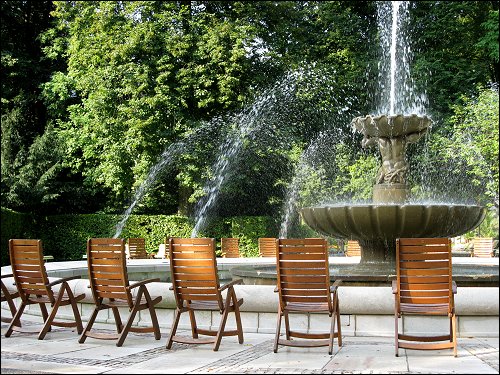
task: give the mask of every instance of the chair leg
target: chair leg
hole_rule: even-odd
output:
[[[72,309],[76,325],[78,335],[79,334],[81,334],[83,330],[83,327],[80,313],[78,309],[77,303],[75,299],[75,297],[71,289],[67,283],[64,283]]]
[[[240,313],[236,295],[234,291],[234,289],[232,295],[233,300],[234,310],[237,328],[238,334],[238,340],[239,344],[243,344],[244,340],[243,334],[243,330],[242,326]]]
[[[339,349],[342,345],[342,340],[341,323],[340,316],[339,301],[338,294],[336,294],[336,309],[337,321],[338,343]]]
[[[216,337],[214,346],[213,351],[218,351],[220,344],[225,328],[229,311],[229,310],[228,306],[226,306],[220,322],[218,331]]]
[[[149,293],[146,287],[142,286],[140,286],[140,288],[144,288],[144,293],[147,303],[148,308],[150,313],[151,320],[154,331],[154,335],[156,340],[160,340],[161,339],[161,335],[158,321],[155,309],[153,304]]]
[[[338,333],[337,338],[338,336],[339,348],[341,345],[340,322],[339,318],[340,318],[338,307],[338,301],[337,296],[335,293],[333,296],[333,309],[331,317],[331,327],[330,334],[329,351],[329,355],[331,355],[333,351],[333,344],[336,330],[335,329],[335,324],[338,323]]]
[[[277,353],[278,349],[278,340],[279,342],[281,323],[282,315],[281,308],[278,312],[278,316],[277,323],[275,339],[273,351],[275,352],[273,353]]]
[[[395,356],[398,357],[399,355],[399,350],[398,352],[399,346],[399,338],[398,319],[398,315],[396,311],[395,315],[394,320],[395,318]]]
[[[57,313],[59,307],[64,295],[64,291],[62,290],[61,290],[55,302],[51,312],[49,316],[46,320],[44,325],[38,337],[39,340],[43,340],[47,332],[51,330],[51,325]],[[61,289],[63,289],[62,286]]]
[[[137,312],[137,308],[138,304],[135,304],[132,310],[129,315],[128,319],[120,334],[120,336],[116,344],[117,347],[122,347],[123,343],[126,338],[134,320]]]
[[[8,304],[12,317],[14,317],[17,311],[17,309],[9,291],[3,282],[1,282],[1,290],[5,298],[5,300]],[[6,323],[10,323],[12,319],[4,317],[3,316],[0,320]]]
[[[45,303],[39,303],[39,307],[41,311],[43,321],[46,322],[49,316],[48,311],[46,307]],[[50,333],[51,329],[51,328],[50,325],[48,330]]]
[[[99,311],[100,311],[99,306],[96,306],[90,317],[88,322],[80,337],[79,342],[81,344],[85,342],[87,336],[87,332],[90,332],[91,329],[97,316]]]
[[[332,355],[333,349],[333,343],[335,335],[335,331],[336,317],[337,319],[336,315],[335,310],[332,314],[331,319],[331,325],[329,341],[329,347],[328,351],[329,355]]]
[[[27,306],[26,302],[23,301],[20,306],[12,320],[6,332],[5,333],[5,337],[10,337],[13,331],[13,327],[15,326],[20,326],[20,324],[15,325],[17,324],[15,323],[18,322],[20,323],[20,318],[23,313],[26,306]]]
[[[456,329],[456,316],[454,312],[453,315],[451,319],[452,329],[451,333],[453,342],[454,345],[453,350],[454,357],[457,357],[457,348]]]
[[[289,315],[288,311],[285,311],[284,314],[285,325],[285,329],[286,339],[289,340],[290,340],[290,328],[289,319]]]
[[[196,319],[194,311],[188,306],[189,310],[188,311],[191,325],[192,337],[195,339],[199,337],[198,334]]]
[[[121,333],[123,329],[123,325],[118,308],[119,307],[113,306],[115,307],[111,307],[112,309],[113,314],[117,331],[119,334]]]
[[[168,340],[167,339],[166,349],[170,349],[172,345],[173,341],[173,338],[176,332],[177,328],[180,318],[181,312],[179,308],[177,307],[174,314],[174,320]]]

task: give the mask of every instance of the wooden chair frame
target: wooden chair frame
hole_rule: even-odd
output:
[[[337,337],[339,348],[342,344],[338,291],[341,280],[336,280],[332,285],[330,280],[328,254],[328,245],[326,240],[321,238],[308,238],[304,239],[279,239],[275,241],[277,268],[277,287],[275,291],[279,293],[279,306],[274,348],[276,354],[279,345],[299,347],[311,347],[328,346],[330,355],[332,354],[334,338]],[[290,330],[289,313],[328,313],[331,318],[331,327],[329,333],[309,333]],[[285,326],[285,338],[280,338],[281,321],[284,316]]]
[[[146,259],[150,258],[149,254],[147,253],[145,243],[145,239],[143,238],[128,238],[128,244],[129,258],[132,259]]]
[[[454,295],[457,291],[456,283],[452,279],[451,240],[448,238],[401,238],[396,240],[396,268],[397,278],[392,283],[392,287],[395,298],[395,356],[399,355],[399,348],[418,350],[434,350],[452,348],[454,356],[457,357],[456,318],[454,300]],[[436,336],[422,336],[399,333],[398,320],[405,315],[443,315],[449,317],[449,334]]]
[[[259,256],[262,257],[276,257],[276,238],[259,238],[258,241]]]
[[[161,295],[152,300],[146,284],[153,282],[159,282],[160,278],[143,280],[129,285],[126,263],[124,240],[117,238],[92,238],[87,241],[87,256],[90,286],[95,304],[95,307],[80,338],[78,343],[84,343],[87,337],[109,340],[117,339],[116,346],[122,346],[129,332],[146,333],[153,332],[156,340],[160,340],[161,336],[157,317],[154,306],[162,300]],[[108,334],[95,332],[91,330],[99,311],[108,309],[112,310],[118,334]],[[133,327],[132,324],[138,311],[149,309],[152,325],[145,327]],[[127,307],[130,312],[126,324],[123,326],[118,307]],[[138,287],[135,298],[131,292]]]
[[[239,279],[226,284],[221,287],[219,281],[215,250],[216,249],[215,238],[169,238],[169,251],[172,283],[176,304],[176,308],[170,334],[165,348],[170,349],[174,342],[189,344],[213,344],[213,352],[218,350],[223,336],[238,336],[238,341],[241,345],[244,340],[239,307],[244,303],[242,298],[238,299],[234,289],[234,284],[239,284],[243,281]],[[217,330],[197,328],[195,312],[199,310],[220,311],[221,319]],[[180,317],[183,312],[189,312],[192,337],[176,335]],[[236,322],[236,330],[225,330],[228,314],[234,311]],[[199,335],[216,336],[208,338],[200,338]],[[224,299],[222,292],[228,290]]]
[[[492,237],[475,237],[473,240],[473,250],[471,254],[472,257],[489,258],[494,257],[493,244],[494,241]]]
[[[221,238],[221,247],[222,257],[229,258],[238,258],[240,257],[239,246],[239,239],[237,238]]]
[[[14,278],[21,301],[20,305],[12,319],[4,337],[10,337],[13,331],[24,332],[39,332],[38,339],[42,341],[53,326],[64,327],[76,327],[79,335],[83,329],[80,313],[77,304],[86,294],[74,295],[68,283],[69,280],[80,278],[80,276],[61,278],[50,282],[47,274],[43,257],[42,241],[38,239],[9,239],[9,250],[12,270]],[[21,318],[26,306],[38,303],[44,323],[42,329],[31,327],[31,329],[21,327]],[[55,321],[59,306],[71,305],[75,321]],[[57,292],[52,289],[60,283],[60,287]],[[47,303],[52,307],[49,315],[47,308]]]
[[[358,240],[349,240],[347,241],[346,256],[350,257],[353,256],[361,256],[361,248]]]
[[[5,274],[1,276],[1,302],[7,302],[9,309],[11,313],[11,318],[3,316],[1,317],[1,321],[7,323],[11,323],[12,319],[15,315],[17,311],[16,305],[13,300],[19,297],[19,293],[17,290],[12,293],[5,284],[3,279],[9,278],[13,278],[13,274]]]

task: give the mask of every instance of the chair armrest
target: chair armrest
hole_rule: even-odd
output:
[[[457,285],[455,281],[452,281],[452,290],[453,294],[456,294],[457,292]]]
[[[13,277],[13,274],[3,274],[5,275],[1,275],[2,280],[4,278],[10,277]]]
[[[160,282],[160,278],[150,278],[152,279],[147,279],[131,284],[125,288],[128,289],[132,289],[142,285],[144,285],[148,283],[155,282]]]
[[[70,281],[68,280],[79,279],[82,277],[80,275],[76,275],[76,276],[67,277],[56,280],[47,284],[50,288],[51,287],[60,283]]]
[[[342,282],[342,280],[338,279],[339,280],[335,280],[335,282],[330,287],[330,292],[332,292],[332,293],[336,291]]]
[[[241,279],[236,279],[238,280],[234,280],[226,284],[219,288],[219,291],[222,291],[226,289],[235,285],[236,284],[241,284],[243,280]]]
[[[397,293],[398,289],[397,280],[392,280],[392,293],[395,294]]]

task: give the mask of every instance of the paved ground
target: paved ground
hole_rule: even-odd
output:
[[[454,357],[451,350],[433,351],[420,351],[400,350],[400,357],[394,356],[394,342],[392,337],[343,337],[343,347],[334,346],[333,356],[328,355],[327,347],[315,348],[300,348],[280,347],[277,353],[273,353],[273,334],[244,333],[245,343],[240,345],[235,337],[224,337],[218,352],[213,352],[210,345],[196,345],[174,344],[171,350],[165,350],[167,330],[162,329],[162,339],[156,342],[152,334],[130,334],[121,348],[115,347],[115,341],[99,340],[88,338],[84,344],[79,344],[76,332],[66,329],[58,328],[47,334],[45,340],[39,341],[36,334],[15,333],[9,338],[4,337],[7,324],[1,323],[1,374],[12,374],[76,373],[83,374],[157,374],[238,373],[263,374],[365,374],[376,373],[399,374],[421,373],[444,374],[499,374],[499,338],[458,338],[458,358]],[[113,328],[108,325],[99,325],[99,329],[108,330]],[[28,326],[36,322],[26,322]]]

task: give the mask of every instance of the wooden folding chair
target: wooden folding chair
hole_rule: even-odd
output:
[[[221,238],[221,247],[222,257],[229,258],[238,258],[240,257],[239,246],[239,239],[237,238]]]
[[[129,258],[132,259],[147,259],[150,257],[149,256],[146,250],[145,243],[145,239],[143,238],[129,238],[128,240],[128,244]]]
[[[121,347],[129,332],[147,333],[153,331],[156,341],[161,338],[159,326],[154,306],[162,300],[161,295],[152,300],[146,284],[153,282],[159,282],[160,278],[143,280],[129,285],[126,265],[124,240],[117,238],[92,238],[87,241],[87,256],[90,286],[92,291],[95,307],[78,342],[84,343],[87,337],[99,339],[117,339],[116,346]],[[118,334],[107,334],[90,331],[99,312],[106,309],[111,309],[113,313]],[[131,327],[138,311],[149,309],[152,325],[147,327]],[[130,314],[124,327],[122,323],[118,307],[128,307]],[[131,292],[136,288],[138,288],[135,297]]]
[[[493,238],[491,237],[477,237],[473,239],[473,251],[471,255],[474,257],[489,258],[493,257],[494,254],[493,249]]]
[[[393,280],[392,287],[395,298],[395,353],[397,357],[399,348],[422,350],[431,350],[453,348],[454,357],[457,357],[456,324],[456,319],[454,301],[454,295],[457,291],[456,283],[452,279],[451,239],[447,238],[401,238],[396,240],[396,265],[397,279]],[[424,336],[399,333],[398,319],[405,315],[443,315],[449,317],[449,334],[436,336]]]
[[[242,344],[244,340],[239,307],[243,304],[243,299],[237,299],[233,285],[241,283],[241,279],[235,280],[220,287],[215,250],[215,238],[169,238],[169,249],[172,284],[171,288],[174,292],[176,303],[176,309],[174,315],[174,320],[167,343],[166,348],[170,349],[173,342],[192,344],[214,344],[213,350],[217,352],[223,336],[232,336],[237,335],[239,343]],[[221,318],[218,330],[204,329],[197,328],[195,312],[199,310],[220,310]],[[189,312],[191,327],[192,337],[175,335],[182,312]],[[235,312],[236,324],[236,330],[226,330],[225,327],[228,316],[230,312]],[[215,336],[215,338],[199,338],[198,335]],[[224,298],[222,294],[226,289],[227,293]]]
[[[43,256],[42,241],[37,239],[9,239],[9,249],[11,266],[21,303],[17,311],[13,317],[4,337],[10,337],[13,331],[26,332],[34,332],[33,329],[26,329],[21,326],[21,317],[27,305],[38,304],[41,311],[44,323],[37,339],[43,340],[47,332],[51,331],[52,326],[67,327],[76,327],[79,335],[83,329],[80,313],[78,309],[77,303],[84,298],[85,294],[75,296],[67,282],[70,280],[80,278],[80,276],[61,278],[49,283]],[[71,305],[75,321],[55,321],[59,306]],[[54,286],[61,284],[59,291],[53,291]],[[49,316],[47,308],[48,303],[52,308]]]
[[[356,240],[348,240],[347,245],[346,256],[350,257],[353,256],[361,256],[361,250],[359,242]]]
[[[334,337],[337,337],[339,347],[342,346],[338,290],[341,280],[337,280],[331,285],[329,270],[328,245],[326,239],[316,238],[309,238],[305,239],[279,239],[275,242],[277,267],[277,287],[275,291],[279,293],[279,304],[278,317],[274,347],[275,354],[279,345],[301,347],[310,347],[329,346],[329,354],[332,354]],[[331,327],[329,333],[309,333],[290,330],[289,313],[328,313],[331,318]],[[285,338],[280,337],[282,316],[285,321]]]
[[[258,240],[259,256],[262,257],[276,257],[276,238],[259,238]]]
[[[14,301],[14,299],[19,297],[19,293],[17,290],[12,293],[4,282],[4,279],[10,278],[9,279],[13,278],[13,274],[5,274],[1,276],[1,302],[7,302],[9,308],[11,313],[11,317],[2,316],[0,321],[7,323],[11,323],[12,319],[15,315],[17,311]]]

